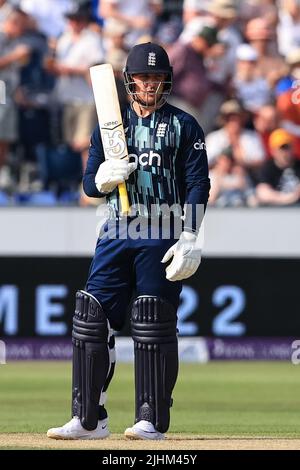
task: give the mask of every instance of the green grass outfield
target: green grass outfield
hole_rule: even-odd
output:
[[[170,432],[190,435],[217,436],[243,436],[247,437],[262,436],[300,438],[300,367],[286,362],[231,362],[202,364],[181,364],[179,376],[175,391]],[[45,433],[48,428],[64,424],[70,417],[71,364],[64,362],[13,362],[0,366],[0,433]],[[110,418],[110,429],[112,433],[122,433],[124,429],[133,423],[134,410],[133,369],[131,365],[117,364],[115,376],[110,388],[107,406]]]

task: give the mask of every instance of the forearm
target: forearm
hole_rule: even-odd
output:
[[[24,44],[21,44],[17,46],[11,52],[1,57],[0,58],[0,69],[2,69],[16,63],[22,64],[26,62],[30,56],[31,50],[28,46]]]
[[[197,233],[199,232],[206,209],[207,203],[208,201],[210,184],[208,179],[207,182],[198,187],[193,187],[187,194],[185,202],[184,230]]]
[[[238,178],[233,179],[235,180],[229,180],[223,179],[223,180],[220,186],[220,190],[225,191],[244,190],[246,189],[246,183],[244,178],[242,177]]]
[[[292,204],[297,202],[297,196],[293,193],[283,193],[279,191],[274,190],[270,185],[266,184],[259,184],[257,188],[257,196],[260,202],[265,204],[284,205]]]
[[[28,57],[29,51],[25,50],[25,47],[24,50],[19,52],[20,51],[12,52],[4,56],[0,57],[0,69],[3,69],[17,62],[20,62]]]
[[[183,165],[183,187],[185,195],[185,213],[184,224],[185,230],[196,232],[199,231],[206,208],[208,200],[210,187],[210,183],[204,133],[202,129],[194,118],[189,117],[185,127],[182,139]]]
[[[3,69],[10,65],[12,62],[10,55],[5,55],[7,56],[0,57],[0,69]]]
[[[95,175],[93,174],[86,174],[83,179],[83,187],[85,194],[89,197],[97,198],[101,198],[105,197],[108,193],[99,192],[96,186],[95,181]]]
[[[66,74],[71,75],[83,76],[84,78],[88,72],[88,68],[84,67],[78,67],[70,66],[66,66],[65,68]]]
[[[219,181],[215,179],[213,183],[210,191],[208,204],[211,205],[213,205],[216,201],[221,191],[221,185]]]
[[[88,68],[86,67],[79,67],[66,65],[62,63],[56,63],[58,64],[54,64],[51,71],[56,75],[59,76],[79,76],[84,77],[86,76],[88,72]]]

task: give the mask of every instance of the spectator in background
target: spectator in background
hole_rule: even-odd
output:
[[[207,7],[208,7],[211,0],[184,0],[183,3],[183,23],[186,24],[190,21],[196,17],[202,16],[206,15],[207,11]]]
[[[236,52],[237,48],[242,41],[241,35],[238,29],[239,17],[239,9],[236,0],[214,0],[206,3],[206,14],[215,22],[218,34],[219,45],[212,48],[211,52],[205,61],[205,65],[208,71],[208,77],[214,84],[214,93],[210,93],[214,100],[215,106],[211,107],[208,102],[208,110],[212,109],[214,113],[214,119],[217,114],[222,103],[230,94],[230,85],[235,72],[236,62]],[[205,130],[209,133],[213,127],[212,125]]]
[[[103,32],[105,41],[106,58],[106,62],[111,63],[114,71],[119,98],[121,109],[128,104],[128,96],[124,85],[123,68],[124,68],[128,53],[125,43],[125,38],[128,31],[126,24],[118,20],[112,18],[107,20],[106,20]]]
[[[232,149],[229,147],[223,151],[220,155],[217,156],[215,163],[210,171],[211,187],[209,200],[208,204],[220,207],[235,206],[241,206],[246,205],[248,184],[246,173],[243,167],[242,167],[236,163],[233,157]]]
[[[279,121],[279,117],[275,105],[265,105],[258,109],[254,116],[253,122],[255,130],[260,137],[264,147],[265,155],[269,158],[271,158],[271,151],[269,145],[269,138],[271,133],[278,127]]]
[[[7,18],[9,14],[12,10],[12,6],[10,2],[6,0],[0,0],[0,29],[1,29],[4,22]]]
[[[257,186],[257,197],[261,204],[272,205],[292,205],[300,202],[300,162],[294,158],[292,147],[293,142],[293,138],[286,130],[279,128],[274,131],[270,136],[270,141],[269,143],[273,159],[267,161],[262,168],[259,184]]]
[[[300,0],[280,0],[279,5],[279,22],[277,30],[279,51],[283,56],[287,56],[293,49],[300,47]]]
[[[66,15],[68,19],[68,29],[57,42],[56,59],[49,58],[47,62],[47,69],[51,72],[58,76],[55,92],[56,99],[63,109],[63,131],[64,141],[70,145],[74,151],[81,152],[83,161],[84,169],[87,156],[87,152],[90,140],[90,135],[96,124],[96,115],[93,95],[89,77],[89,67],[96,64],[103,62],[104,56],[102,41],[99,35],[88,28],[90,16],[86,8],[80,6]]]
[[[34,18],[29,15],[25,15],[25,25],[22,40],[30,49],[31,53],[29,60],[21,67],[20,85],[25,100],[42,104],[48,103],[49,96],[45,96],[51,91],[53,83],[53,77],[50,78],[45,72],[44,67],[44,60],[49,52],[47,37],[40,31]],[[20,99],[20,94],[18,96]]]
[[[238,46],[236,54],[237,60],[236,72],[233,78],[233,88],[234,94],[241,103],[245,109],[252,112],[256,112],[261,106],[271,103],[271,90],[266,78],[260,76],[257,67],[258,55],[255,49],[248,44],[242,44]]]
[[[207,71],[204,64],[204,60],[209,54],[210,49],[218,42],[217,35],[217,30],[212,21],[196,18],[187,24],[181,36],[171,49],[169,50],[169,54],[173,69],[174,80],[173,85],[173,95],[170,99],[170,103],[192,114],[206,132],[215,116],[215,111],[213,104],[210,100],[211,96],[212,84],[209,80],[207,75]]]
[[[15,101],[18,107],[19,131],[19,140],[22,144],[22,166],[23,174],[31,168],[33,174],[36,164],[36,145],[42,143],[49,143],[51,134],[50,115],[50,94],[54,85],[54,77],[47,73],[44,68],[44,61],[48,53],[48,44],[46,36],[37,29],[37,24],[33,17],[27,15],[27,19],[25,31],[22,39],[31,51],[29,59],[20,69],[20,77],[19,86],[15,94]]]
[[[104,41],[104,48],[107,53],[113,50],[120,50],[126,54],[128,54],[128,50],[127,48],[125,39],[128,32],[128,28],[124,22],[113,18],[105,20],[105,25],[103,29]]]
[[[163,45],[166,49],[177,40],[182,31],[183,27],[183,21],[182,17],[183,15],[181,2],[175,2],[172,0],[163,0],[162,3],[161,13],[157,16],[154,25],[153,33],[152,35],[156,43]]]
[[[279,55],[274,41],[275,35],[267,20],[263,18],[254,18],[247,23],[245,33],[246,38],[257,53],[256,70],[258,76],[266,78],[271,88],[273,88],[277,80],[281,77],[286,74],[286,65],[283,59]]]
[[[20,0],[20,6],[27,14],[32,16],[36,20],[37,28],[40,31],[45,34],[45,36],[51,39],[53,38],[57,38],[65,31],[66,25],[66,21],[65,14],[71,10],[73,4],[72,0]]]
[[[208,2],[206,10],[209,15],[214,19],[218,32],[218,39],[227,45],[226,52],[226,58],[224,61],[224,68],[225,66],[224,74],[228,75],[233,73],[234,71],[236,60],[236,52],[237,48],[242,41],[242,38],[237,26],[239,18],[239,13],[236,0],[213,0]]]
[[[248,22],[253,19],[257,18],[261,18],[267,21],[271,29],[275,29],[278,21],[277,0],[240,0],[239,3],[240,26],[241,30],[245,29]]]
[[[92,26],[91,24],[92,29],[96,30],[99,32],[102,30],[104,22],[103,18],[100,15],[100,6],[101,0],[76,0],[81,2],[79,3],[81,4],[85,4],[89,3],[90,5],[91,14],[93,21]]]
[[[128,29],[128,33],[126,36],[126,45],[128,49],[135,45],[142,36],[151,36],[156,17],[162,10],[162,0],[100,0],[100,14],[105,20],[113,18],[120,21],[126,25]]]
[[[233,156],[235,162],[249,171],[258,167],[262,164],[265,158],[265,153],[260,139],[256,132],[244,128],[246,119],[244,110],[236,100],[228,100],[221,107],[218,123],[223,127],[207,135],[206,142],[208,158],[210,168],[216,161],[218,156],[223,153],[226,148],[231,147]]]
[[[289,75],[281,79],[277,86],[277,101],[276,105],[281,121],[281,126],[293,135],[294,139],[294,149],[296,157],[300,160],[300,47],[293,50],[287,55],[287,62],[290,68]]]
[[[19,68],[29,60],[31,50],[24,40],[24,34],[26,29],[27,19],[27,15],[19,9],[13,9],[4,22],[0,34],[0,80],[4,81],[6,86],[6,105],[0,105],[0,169],[1,173],[0,178],[0,185],[2,188],[9,185],[9,172],[8,167],[3,167],[6,163],[10,144],[17,140],[17,111],[14,99],[14,95],[19,84],[20,76]]]

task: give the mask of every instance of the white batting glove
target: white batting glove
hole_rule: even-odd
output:
[[[99,192],[105,193],[109,193],[113,191],[118,185],[128,179],[129,175],[137,168],[137,164],[134,162],[129,164],[128,160],[111,158],[106,160],[100,165],[95,178],[95,183],[97,188]]]
[[[166,278],[171,281],[177,281],[188,278],[196,272],[201,262],[201,249],[196,245],[197,238],[196,234],[184,231],[177,242],[168,250],[160,262],[165,263],[173,257],[172,261],[166,269]]]

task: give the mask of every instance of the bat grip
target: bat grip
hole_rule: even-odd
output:
[[[118,187],[121,205],[121,213],[124,215],[128,214],[129,210],[129,203],[127,191],[125,182],[120,184],[119,183]]]

